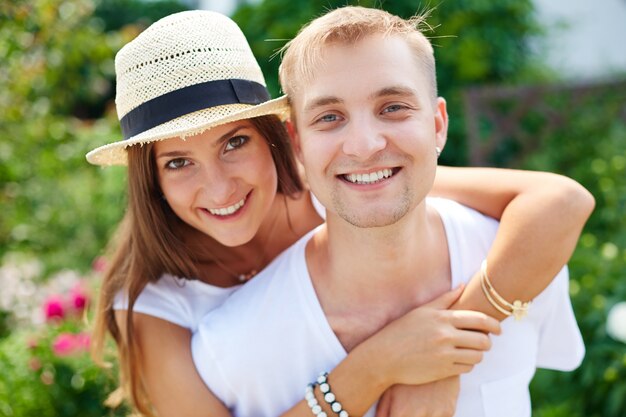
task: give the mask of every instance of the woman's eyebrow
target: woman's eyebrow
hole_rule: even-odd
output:
[[[244,129],[249,127],[246,125],[239,125],[234,127],[221,136],[219,138],[216,142],[217,144],[221,144],[222,143],[233,136],[236,133],[240,130]]]
[[[244,129],[249,127],[246,125],[240,125],[236,126],[218,138],[215,142],[218,145],[222,143],[232,137],[236,133],[240,130]],[[189,152],[177,150],[166,152],[162,152],[157,154],[156,159],[162,158],[183,157],[188,156]]]
[[[189,155],[189,153],[184,151],[181,151],[175,150],[173,151],[157,153],[156,159],[168,157],[168,158],[173,157],[183,157]]]

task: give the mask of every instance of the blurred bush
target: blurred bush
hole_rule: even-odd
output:
[[[10,251],[36,254],[50,272],[65,267],[87,268],[90,260],[103,246],[113,222],[120,217],[123,204],[123,177],[120,172],[98,170],[85,162],[84,155],[89,148],[118,136],[117,125],[113,114],[97,121],[89,119],[92,115],[102,116],[113,90],[113,58],[115,51],[134,34],[103,33],[102,23],[91,17],[95,6],[87,0],[39,0],[29,1],[3,2],[0,25],[0,105],[3,110],[0,114],[0,202],[4,210],[0,222],[0,256]]]
[[[571,284],[570,289],[577,319],[585,340],[587,352],[583,365],[574,373],[540,372],[533,385],[533,399],[540,412],[532,414],[539,417],[626,417],[626,344],[610,338],[606,330],[607,315],[612,306],[621,301],[626,301],[626,216],[626,124],[624,115],[626,111],[626,91],[619,91],[595,101],[594,105],[581,108],[567,108],[567,126],[542,142],[540,150],[528,158],[524,166],[530,169],[540,169],[562,173],[579,181],[595,196],[597,206],[588,223],[570,263]]]
[[[151,21],[184,8],[179,2],[167,1],[112,0],[99,3],[89,0],[18,0],[0,3],[0,118],[0,201],[3,211],[0,221],[0,258],[8,252],[21,252],[38,255],[48,273],[66,267],[87,270],[91,261],[102,249],[125,206],[125,170],[113,168],[104,170],[88,165],[84,158],[85,153],[94,147],[119,139],[120,134],[112,100],[114,93],[114,55],[121,46],[131,40]]]
[[[106,372],[92,362],[88,353],[90,340],[85,323],[95,282],[92,275],[86,279],[71,271],[65,271],[50,278],[44,287],[39,286],[31,291],[16,291],[14,299],[16,306],[27,305],[31,310],[29,316],[35,319],[35,323],[22,327],[0,341],[0,416],[25,417],[79,417],[125,416],[129,410],[122,408],[113,410],[106,407],[103,402],[115,387],[115,369]],[[42,300],[39,304],[30,303],[30,298]],[[32,280],[20,275],[27,282]]]

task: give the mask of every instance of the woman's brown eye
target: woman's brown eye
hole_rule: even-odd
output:
[[[185,159],[181,158],[177,158],[172,160],[167,163],[166,168],[169,169],[179,169],[184,167],[188,165],[188,161]]]
[[[244,145],[249,141],[249,137],[245,136],[237,136],[230,138],[227,143],[225,150],[228,151],[236,149]]]

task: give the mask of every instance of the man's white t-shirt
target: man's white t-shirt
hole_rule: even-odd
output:
[[[252,281],[230,296],[222,305],[204,317],[192,339],[192,353],[197,369],[207,385],[237,417],[276,417],[290,408],[303,398],[305,385],[314,380],[320,372],[332,370],[347,354],[328,323],[315,292],[306,266],[305,248],[313,230],[280,256]],[[456,417],[529,417],[531,413],[528,385],[537,367],[565,370],[577,368],[584,354],[584,347],[569,300],[567,270],[563,269],[546,290],[535,299],[527,317],[521,321],[506,319],[502,324],[502,335],[492,337],[492,348],[469,374],[462,375]],[[496,221],[449,200],[428,199],[440,214],[446,230],[450,254],[453,287],[468,281],[479,268],[493,241],[498,225]],[[373,416],[375,411],[373,406],[366,416]]]

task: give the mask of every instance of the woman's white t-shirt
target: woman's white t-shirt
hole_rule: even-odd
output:
[[[164,274],[156,282],[148,283],[135,302],[133,311],[168,321],[182,327],[195,331],[202,317],[220,305],[235,291],[241,287],[241,285],[226,288],[214,286],[198,280],[192,280],[181,278],[168,274]],[[114,310],[127,310],[128,300],[124,293],[120,292],[115,297],[113,306]],[[313,194],[311,194],[312,203],[320,217],[325,218],[325,209]]]

